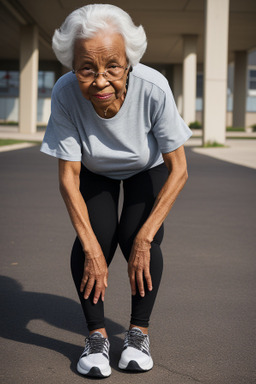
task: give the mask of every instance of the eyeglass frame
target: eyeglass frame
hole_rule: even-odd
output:
[[[112,80],[107,79],[106,76],[108,69],[103,72],[96,72],[92,70],[89,71],[94,75],[94,79],[92,81],[93,83],[98,76],[99,75],[103,75],[103,76],[106,80],[111,82],[118,81],[122,79],[127,69],[131,68],[130,67],[129,64],[127,67],[121,66],[120,67],[119,65],[115,67],[118,67],[124,69],[124,73],[123,74],[120,78]],[[74,70],[73,68],[72,73],[75,74],[82,69]],[[89,80],[87,81],[80,81],[84,83],[88,83],[91,81]]]

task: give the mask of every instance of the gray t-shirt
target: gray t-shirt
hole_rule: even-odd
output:
[[[81,92],[75,75],[71,72],[61,77],[54,86],[52,95],[51,114],[41,149],[42,152],[64,160],[73,161],[81,161],[85,167],[95,173],[115,179],[125,179],[137,173],[163,163],[162,153],[167,153],[173,151],[182,145],[191,135],[191,131],[179,115],[168,83],[165,77],[155,70],[142,64],[137,64],[129,75],[129,87],[123,105],[119,111],[113,118],[107,119],[101,118],[95,111],[91,102],[84,98]]]

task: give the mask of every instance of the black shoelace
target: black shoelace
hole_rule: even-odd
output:
[[[103,337],[101,337],[89,336],[86,340],[85,350],[84,351],[82,357],[91,354],[101,353],[108,358],[108,340]]]
[[[135,330],[134,330],[127,332],[125,341],[124,346],[124,348],[131,347],[135,348],[149,355],[150,354],[149,349],[149,341],[148,336],[141,333]]]

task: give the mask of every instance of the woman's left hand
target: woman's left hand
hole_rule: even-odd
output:
[[[147,242],[140,242],[138,243],[135,239],[131,252],[128,263],[128,273],[131,287],[132,295],[136,295],[136,281],[140,296],[145,297],[144,277],[145,278],[148,290],[152,291],[153,287],[152,286],[152,282],[150,272],[150,251],[151,245]]]

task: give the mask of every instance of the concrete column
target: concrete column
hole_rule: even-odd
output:
[[[196,53],[197,43],[197,37],[193,35],[185,35],[183,38],[183,91],[183,117],[184,121],[188,124],[195,121],[196,117],[196,86],[197,64],[197,57]]]
[[[175,64],[173,70],[173,93],[177,108],[180,114],[182,114],[183,109],[182,108],[183,101],[182,98],[182,75],[183,77],[182,70],[182,65],[180,64]]]
[[[20,81],[19,104],[19,131],[23,133],[32,133],[36,132],[37,112],[38,79],[38,62],[39,58],[38,43],[38,30],[36,26],[22,26],[21,29],[20,58]]]
[[[234,83],[234,87],[233,110],[233,127],[245,127],[246,107],[247,85],[247,51],[235,51],[235,62]]]
[[[204,61],[204,101],[203,124],[204,128],[203,133],[203,140],[204,144],[211,142],[217,142],[221,144],[225,144],[226,126],[226,114],[227,92],[227,65],[228,43],[229,2],[229,0],[206,0],[205,23],[205,38]]]

